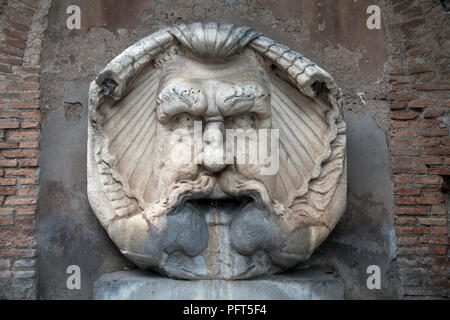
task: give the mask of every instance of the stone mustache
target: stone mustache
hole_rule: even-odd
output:
[[[341,91],[329,74],[300,54],[247,27],[209,23],[195,23],[165,28],[134,44],[110,62],[90,86],[88,137],[88,193],[90,203],[97,217],[121,252],[142,269],[149,269],[175,278],[188,279],[243,279],[280,272],[308,259],[312,253],[328,236],[346,208],[346,128],[342,113],[343,99]],[[264,161],[251,161],[251,147],[266,149],[270,162],[277,161],[276,170],[264,170],[274,164]],[[244,143],[231,144],[224,133],[231,130],[236,134],[254,132],[244,137]],[[279,133],[264,140],[259,133],[264,130]],[[239,149],[244,156],[238,161],[233,149]],[[197,160],[180,162],[177,155]],[[196,133],[198,124],[203,129]]]

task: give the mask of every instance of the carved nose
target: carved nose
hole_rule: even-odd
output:
[[[207,170],[215,173],[221,171],[226,167],[224,149],[224,135],[225,129],[223,121],[214,121],[206,124],[203,135],[203,165]]]

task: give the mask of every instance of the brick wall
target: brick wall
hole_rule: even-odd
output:
[[[392,122],[390,136],[391,162],[393,178],[395,185],[395,209],[398,252],[397,261],[400,273],[401,291],[405,298],[444,298],[449,296],[448,226],[449,221],[448,206],[448,183],[450,176],[450,154],[449,121],[450,99],[449,46],[450,14],[444,11],[439,1],[402,0],[391,0],[397,19],[397,26],[401,31],[404,40],[399,47],[399,53],[389,71],[389,82],[391,116]]]
[[[1,9],[0,32],[0,166],[0,298],[36,298],[37,287],[36,272],[37,265],[36,252],[36,206],[38,194],[38,178],[40,127],[39,93],[40,71],[40,39],[37,30],[43,26],[38,13],[40,0],[3,0]]]

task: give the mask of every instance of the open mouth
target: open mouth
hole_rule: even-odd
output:
[[[259,193],[255,191],[237,191],[237,192],[217,190],[205,192],[186,192],[179,195],[176,203],[167,213],[167,215],[173,215],[178,213],[179,209],[187,205],[190,206],[207,215],[213,213],[231,216],[236,215],[244,209],[251,202],[255,208],[264,211],[271,211],[269,205],[265,203]]]
[[[253,199],[249,197],[244,196],[237,198],[215,199],[202,198],[200,199],[192,199],[185,202],[191,205],[204,215],[206,223],[210,226],[217,225],[230,225],[234,219],[249,203],[253,201]]]

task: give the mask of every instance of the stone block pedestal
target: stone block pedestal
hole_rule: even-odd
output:
[[[175,280],[152,273],[138,270],[117,272],[105,274],[94,282],[94,299],[99,300],[323,300],[328,299],[337,300],[344,299],[345,288],[343,279],[335,274],[326,274],[323,269],[309,269],[305,270],[295,270],[285,274],[255,279],[230,281],[218,280]]]

